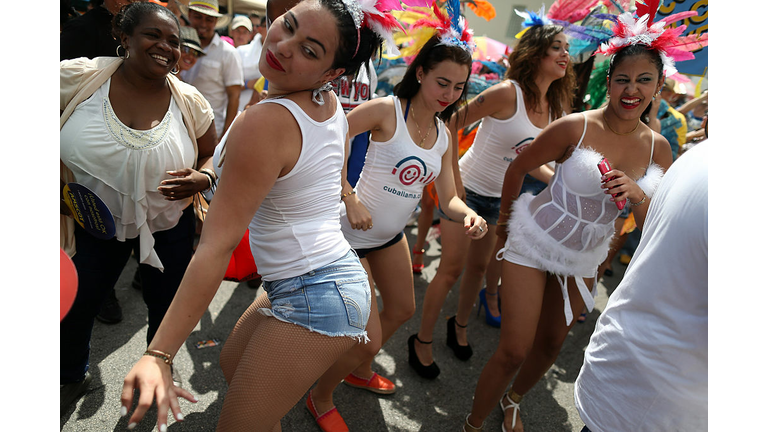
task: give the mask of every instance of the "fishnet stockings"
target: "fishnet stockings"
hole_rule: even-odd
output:
[[[279,420],[297,403],[310,387],[335,361],[357,343],[354,339],[347,337],[330,337],[310,331],[302,327],[262,315],[257,310],[271,305],[264,294],[250,306],[237,323],[222,350],[220,364],[229,385],[216,431],[280,431]]]

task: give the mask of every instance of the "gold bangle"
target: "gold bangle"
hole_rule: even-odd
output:
[[[633,203],[627,199],[631,206],[637,206],[641,205],[646,202],[647,197],[643,191],[643,197],[639,202],[635,203]]]
[[[198,171],[200,172],[210,176],[214,181],[218,179],[217,175],[216,175],[215,171],[212,170],[208,168],[203,168]]]
[[[170,366],[174,365],[172,360],[174,358],[169,354],[165,352],[157,350],[148,350],[142,355],[147,356],[151,356],[156,357],[161,359],[167,364]]]
[[[508,226],[508,221],[503,221],[505,222],[497,222],[496,226]]]
[[[357,191],[353,190],[347,193],[341,194],[341,198],[342,200],[348,196],[355,194],[357,193],[355,192]]]
[[[509,217],[511,214],[511,212],[504,212],[500,210],[499,211],[499,215]]]

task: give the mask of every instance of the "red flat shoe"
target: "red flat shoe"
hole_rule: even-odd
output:
[[[314,418],[316,422],[323,432],[349,432],[348,427],[339,413],[335,406],[331,409],[319,416],[312,400],[311,390],[307,398],[306,403],[307,408]]]
[[[421,273],[425,266],[424,264],[412,264],[412,267],[413,273],[420,274],[422,274]],[[424,248],[419,251],[418,250],[414,250],[411,252],[415,255],[423,255],[425,252]]]
[[[344,378],[343,382],[350,386],[367,390],[379,394],[391,394],[396,392],[395,385],[389,380],[374,372],[372,376],[368,379],[361,378],[352,374],[350,374]]]

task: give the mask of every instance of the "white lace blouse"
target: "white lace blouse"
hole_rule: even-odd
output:
[[[140,237],[140,261],[162,270],[163,266],[153,248],[154,240],[152,233],[172,228],[178,223],[183,211],[191,202],[192,198],[176,201],[168,201],[156,190],[162,180],[172,178],[167,171],[194,167],[195,155],[194,147],[182,119],[182,115],[173,98],[161,123],[148,130],[134,130],[123,124],[115,114],[109,99],[110,78],[94,94],[79,105],[61,129],[60,136],[60,158],[74,174],[77,182],[83,184],[98,195],[108,206],[114,217],[116,228],[116,238],[120,241]]]

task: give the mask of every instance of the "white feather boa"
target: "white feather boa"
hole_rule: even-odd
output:
[[[608,235],[603,241],[591,250],[583,251],[578,251],[566,248],[542,229],[534,220],[529,209],[530,202],[535,197],[531,194],[527,193],[520,196],[512,205],[512,215],[508,227],[508,237],[506,247],[511,247],[536,263],[538,267],[551,273],[566,276],[575,276],[592,277],[598,265],[607,257],[612,235]],[[609,229],[613,231],[612,223]]]

